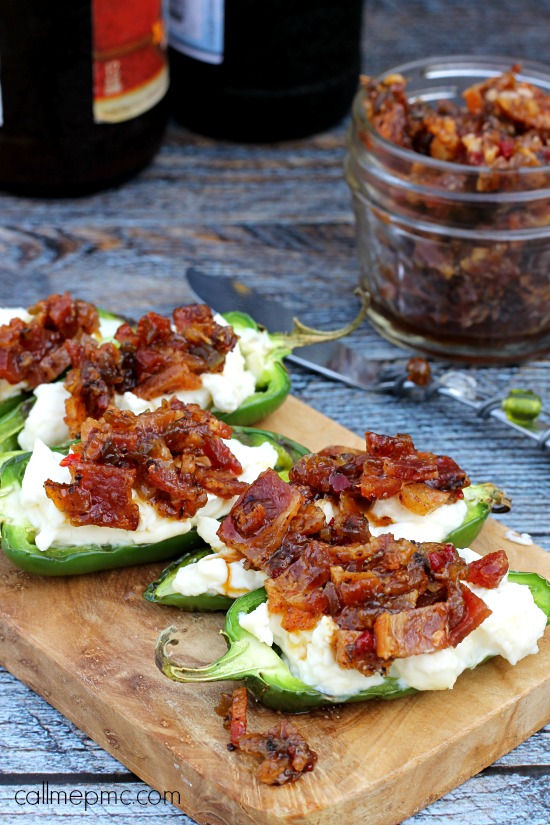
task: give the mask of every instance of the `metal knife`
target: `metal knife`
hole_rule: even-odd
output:
[[[550,449],[550,417],[543,411],[532,421],[520,422],[509,417],[502,407],[503,397],[490,395],[479,388],[475,377],[466,370],[458,370],[432,363],[432,380],[425,388],[415,384],[408,378],[407,357],[402,362],[370,360],[340,341],[333,341],[296,349],[286,358],[296,364],[354,387],[369,391],[423,400],[439,395],[451,398],[471,408],[474,414],[482,418],[495,418],[509,427],[535,440],[541,449]],[[186,272],[189,285],[195,294],[214,309],[221,312],[236,310],[246,312],[271,332],[284,332],[293,329],[294,314],[280,303],[272,299],[267,301],[250,287],[242,282],[208,274],[190,267]]]

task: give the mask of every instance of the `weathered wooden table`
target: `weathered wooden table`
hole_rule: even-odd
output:
[[[120,312],[135,316],[148,309],[165,312],[191,298],[183,277],[186,267],[193,264],[221,277],[236,276],[255,287],[266,297],[277,296],[312,326],[337,326],[349,321],[356,309],[351,293],[358,276],[350,198],[342,174],[346,124],[308,140],[271,146],[238,146],[195,137],[173,126],[155,163],[134,181],[117,190],[63,203],[0,197],[0,305],[26,305],[51,292],[66,290]],[[169,804],[158,804],[158,796],[42,700],[0,668],[0,820],[7,825],[21,815],[36,823],[116,820],[119,825],[138,825],[152,820],[192,822]],[[473,419],[468,411],[443,400],[423,404],[366,394],[292,367],[294,394],[356,432],[369,428],[386,432],[409,432],[420,447],[453,455],[475,480],[489,479],[504,487],[514,500],[514,509],[503,521],[532,535],[545,549],[550,549],[550,456],[537,451],[529,442],[501,426]],[[445,4],[444,0],[377,0],[368,6],[365,37],[365,70],[372,72],[424,54],[481,51],[527,57],[544,55],[550,18],[550,2],[525,2],[520,8],[509,0],[481,7],[475,3]],[[452,825],[547,825],[550,815],[550,731],[548,727],[467,783],[407,821],[407,825],[424,825],[437,821]],[[516,367],[477,370],[477,378],[494,392],[518,386],[535,388],[550,407],[550,370],[543,360]],[[109,801],[85,811],[82,804],[55,805],[33,804],[44,781],[57,790],[112,791]],[[383,341],[366,324],[351,338],[351,344],[375,359],[402,359],[405,354]]]

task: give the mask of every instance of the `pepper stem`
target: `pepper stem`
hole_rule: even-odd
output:
[[[231,642],[229,649],[223,656],[210,664],[201,667],[191,668],[176,664],[170,657],[167,651],[168,646],[174,646],[179,643],[177,628],[173,626],[168,628],[159,635],[155,651],[155,659],[157,667],[169,678],[175,681],[186,683],[199,682],[208,682],[230,680],[240,680],[250,676],[258,676],[260,669],[263,674],[267,670],[280,668],[280,659],[272,649],[247,633],[245,637]]]
[[[486,505],[493,513],[506,513],[510,511],[512,504],[511,500],[504,491],[500,489],[491,483],[487,482],[470,486],[464,489],[464,494],[466,501],[471,500]]]
[[[304,324],[297,318],[293,317],[293,330],[289,333],[271,333],[271,338],[281,350],[285,350],[288,355],[293,349],[305,346],[339,339],[349,334],[357,328],[365,318],[370,301],[370,295],[359,286],[354,292],[361,300],[361,307],[355,319],[344,327],[330,331],[319,330]]]

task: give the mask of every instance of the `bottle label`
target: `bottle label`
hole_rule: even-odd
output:
[[[134,0],[130,3],[125,0],[92,0],[93,44],[94,120],[98,123],[116,123],[132,119],[150,109],[164,97],[168,88],[168,73],[165,31],[162,16],[162,0]]]
[[[222,64],[224,57],[224,0],[169,0],[168,8],[169,24],[169,44],[176,50],[200,61],[215,64]]]

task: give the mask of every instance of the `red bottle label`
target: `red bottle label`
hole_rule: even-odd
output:
[[[93,36],[94,110],[94,121],[116,123],[134,118],[151,108],[164,97],[168,87],[168,74],[165,31],[162,16],[162,0],[135,0],[131,3],[126,0],[92,0]]]

